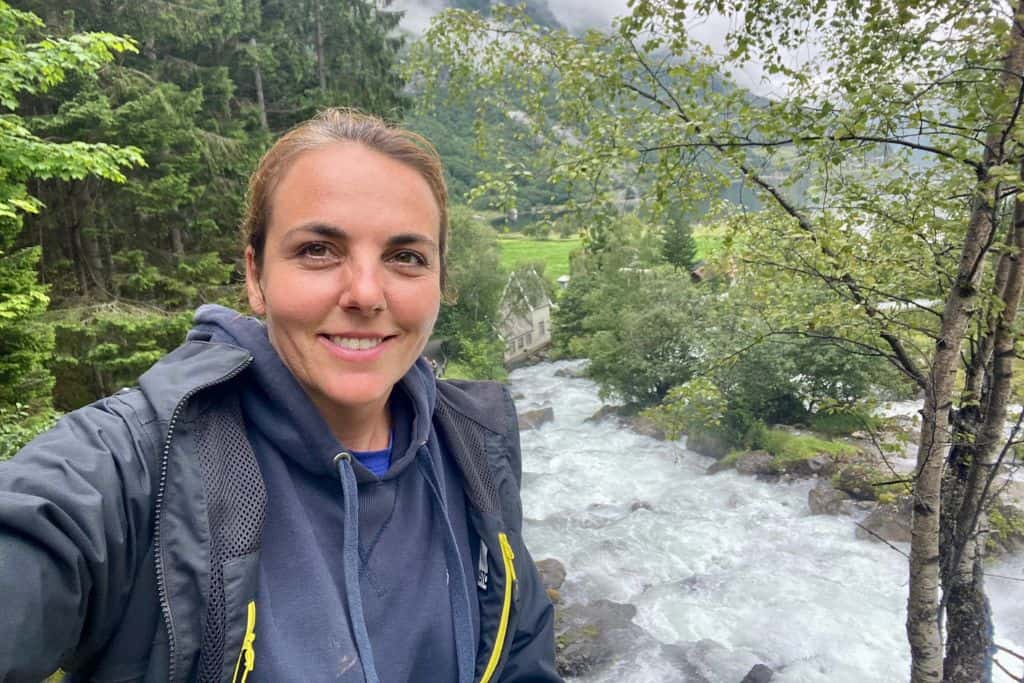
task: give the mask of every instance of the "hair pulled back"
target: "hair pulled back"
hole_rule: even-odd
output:
[[[441,160],[434,146],[422,136],[376,117],[345,108],[328,108],[318,113],[315,117],[297,125],[278,139],[264,155],[249,180],[245,213],[240,227],[245,245],[252,248],[256,266],[261,269],[271,211],[271,201],[277,185],[298,156],[332,143],[345,142],[357,143],[410,167],[419,173],[427,183],[439,209],[440,288],[442,292],[447,292],[447,240],[448,226],[447,193]]]

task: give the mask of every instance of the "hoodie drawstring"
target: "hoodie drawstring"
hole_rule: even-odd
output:
[[[434,462],[433,449],[422,443],[417,456],[417,464],[422,471],[437,504],[438,512],[435,518],[441,534],[445,539],[445,550],[449,581],[449,591],[454,624],[455,643],[460,683],[472,683],[475,672],[475,644],[473,638],[472,620],[470,615],[471,605],[465,571],[454,530],[447,512],[447,502],[443,485],[438,478]],[[431,446],[436,447],[432,441]]]
[[[351,463],[351,454],[343,450],[335,456],[334,461],[338,468],[341,482],[344,501],[343,552],[343,568],[346,597],[352,622],[352,630],[366,683],[379,683],[370,641],[365,622],[359,579],[358,502],[357,483]]]

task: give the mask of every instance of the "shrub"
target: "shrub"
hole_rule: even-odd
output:
[[[57,412],[50,410],[34,413],[25,405],[18,403],[10,407],[0,410],[0,461],[8,459],[12,456],[33,438],[53,425],[59,416]]]

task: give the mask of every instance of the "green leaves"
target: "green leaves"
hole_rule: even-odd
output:
[[[50,301],[46,288],[38,283],[36,272],[41,248],[11,249],[20,232],[24,215],[38,213],[44,204],[27,193],[26,182],[35,179],[78,179],[93,175],[117,182],[124,181],[123,168],[143,163],[139,149],[76,141],[57,143],[35,135],[22,117],[11,111],[0,115],[0,309],[0,430],[7,430],[12,415],[41,411],[48,416],[53,378],[48,369],[54,342],[52,329],[40,320]],[[69,75],[88,76],[112,60],[117,53],[135,50],[131,40],[105,33],[72,35],[66,38],[31,41],[30,36],[42,29],[42,22],[32,14],[15,10],[0,0],[0,108],[16,110],[20,97],[43,94],[62,83]],[[28,437],[37,424],[30,429],[13,435]]]

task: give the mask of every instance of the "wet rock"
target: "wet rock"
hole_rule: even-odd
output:
[[[752,668],[742,680],[741,683],[769,683],[772,679],[774,674],[773,670],[763,664],[757,664]]]
[[[561,609],[556,614],[556,666],[561,676],[583,676],[623,658],[627,649],[634,649],[638,642],[653,642],[652,637],[631,621],[636,614],[636,606],[601,599],[585,605],[575,605]]]
[[[863,517],[875,509],[877,503],[870,501],[861,501],[850,499],[841,502],[839,508],[839,513],[845,515],[858,518]]]
[[[880,538],[892,543],[909,543],[911,539],[911,516],[908,504],[878,504],[858,526],[856,530],[856,537],[860,539],[868,539],[878,542]]]
[[[624,420],[629,428],[636,433],[662,441],[667,440],[667,436],[664,430],[647,417],[639,416],[635,416],[625,417]]]
[[[731,448],[721,439],[709,433],[693,430],[687,434],[686,443],[687,448],[702,455],[718,459],[725,457]]]
[[[664,431],[648,418],[636,414],[636,407],[604,405],[585,421],[598,423],[610,420],[617,420],[627,428],[639,434],[664,441],[667,437]]]
[[[820,454],[809,458],[795,461],[786,467],[786,472],[801,477],[830,476],[834,468],[834,464],[831,458],[825,454]]]
[[[653,507],[651,503],[642,500],[638,500],[631,503],[629,507],[630,512],[636,512],[640,510],[644,510],[653,511]]]
[[[586,366],[577,368],[572,367],[560,368],[554,372],[554,377],[565,378],[582,378],[586,377]]]
[[[516,391],[511,393],[511,398],[515,401],[522,400],[526,398],[525,394],[521,392]]]
[[[559,560],[552,558],[547,558],[536,562],[536,564],[542,583],[545,588],[559,590],[562,586],[566,577],[566,571],[564,565]]]
[[[878,492],[875,484],[892,478],[873,464],[868,462],[854,462],[841,466],[833,480],[834,487],[847,493],[854,499],[869,501],[876,500]]]
[[[734,464],[735,469],[741,474],[750,475],[773,474],[775,473],[773,456],[769,453],[764,451],[751,451],[738,456]]]
[[[738,681],[747,681],[747,677],[759,666],[770,671],[753,653],[743,650],[731,650],[714,640],[706,639],[690,643],[680,643],[662,646],[662,654],[677,666],[687,682],[698,683],[720,683]],[[756,681],[771,679],[752,679]]]
[[[596,412],[585,420],[587,422],[595,422],[599,423],[611,419],[615,419],[619,417],[621,408],[620,406],[607,405],[603,405]]]
[[[520,430],[525,430],[534,429],[546,423],[553,421],[554,417],[554,412],[552,407],[546,407],[535,410],[525,411],[519,415],[518,424]]]
[[[817,484],[808,494],[808,504],[812,515],[820,515],[824,514],[837,515],[842,512],[842,504],[849,499],[849,495],[836,489],[827,480],[820,480]]]

